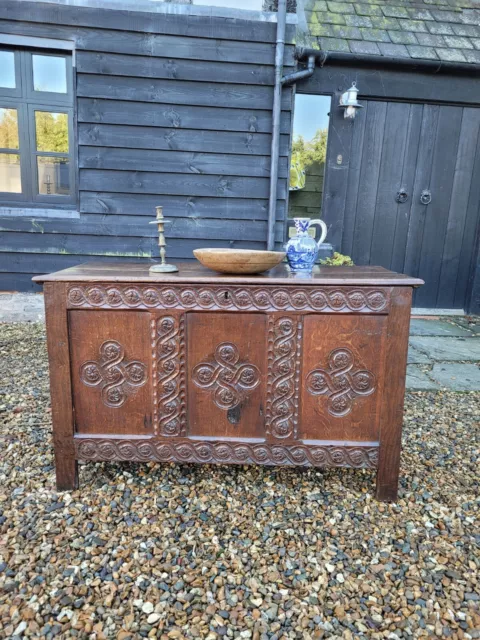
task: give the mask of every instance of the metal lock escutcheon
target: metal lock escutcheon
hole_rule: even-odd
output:
[[[423,205],[427,205],[431,202],[432,198],[431,193],[429,190],[425,189],[426,190],[423,190],[420,196],[420,201]]]

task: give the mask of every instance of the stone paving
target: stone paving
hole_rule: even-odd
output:
[[[407,372],[407,388],[413,390],[431,390],[474,391],[480,390],[480,318],[447,316],[442,318],[412,318],[410,329],[410,343]],[[39,294],[26,294],[0,293],[0,322],[44,321],[43,296]]]
[[[440,390],[445,389],[455,391],[480,391],[480,319],[464,317],[444,317],[446,318],[428,319],[412,318],[410,328],[410,344],[407,371],[407,388],[414,390]]]

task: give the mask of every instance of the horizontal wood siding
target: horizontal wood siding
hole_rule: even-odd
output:
[[[76,131],[78,149],[79,219],[52,219],[0,218],[0,287],[6,289],[35,290],[28,277],[86,261],[91,256],[109,258],[157,258],[156,229],[147,223],[154,217],[156,205],[163,205],[165,216],[172,221],[167,230],[168,254],[172,260],[192,258],[192,250],[200,246],[264,248],[266,243],[276,28],[275,22],[208,17],[133,12],[4,0],[0,5],[0,33],[67,40],[75,43]],[[282,242],[285,213],[292,102],[292,88],[283,89],[282,104],[276,240]],[[294,25],[287,25],[286,68],[294,66]]]

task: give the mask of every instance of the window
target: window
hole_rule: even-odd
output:
[[[64,53],[42,50],[38,51],[14,49],[0,49],[0,205],[10,205],[48,207],[71,205],[75,200],[75,180],[73,146],[73,101],[71,56]]]
[[[297,93],[295,97],[292,150],[290,162],[290,186],[288,218],[298,217],[322,218],[323,185],[324,179],[331,96],[302,94]]]

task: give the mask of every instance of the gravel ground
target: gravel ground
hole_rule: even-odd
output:
[[[45,340],[42,324],[4,324],[0,326],[0,449],[0,638],[68,638],[244,638],[276,640],[282,638],[480,638],[480,569],[478,393],[411,393],[407,397],[400,499],[390,506],[373,500],[374,474],[351,470],[310,470],[113,463],[91,463],[80,468],[81,490],[68,494],[55,492]]]

